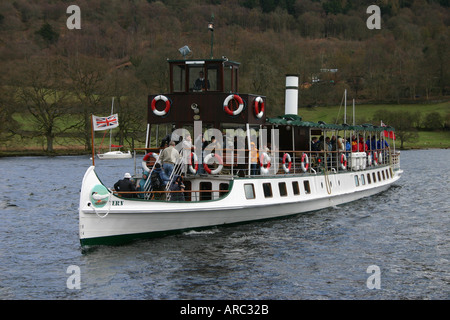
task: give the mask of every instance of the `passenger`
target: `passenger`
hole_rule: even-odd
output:
[[[383,137],[381,137],[379,141],[378,139],[377,145],[377,149],[384,149],[389,148],[389,144],[385,141]]]
[[[136,189],[131,179],[131,177],[130,173],[125,173],[124,178],[118,181],[114,184],[114,189],[119,192],[119,196],[126,198],[134,198],[136,194],[127,194],[129,193],[124,194],[120,194],[120,192],[135,191],[136,191]]]
[[[371,148],[373,151],[376,150],[376,137],[374,134],[371,139]]]
[[[180,156],[179,152],[175,149],[175,143],[174,141],[170,141],[169,146],[162,151],[160,155],[159,160],[162,162],[164,170],[167,176],[170,177],[174,168],[174,166],[177,161],[180,157]]]
[[[251,175],[259,175],[258,156],[258,150],[256,146],[254,139],[251,139],[250,146],[250,161]]]
[[[357,140],[355,136],[352,136],[351,149],[352,152],[358,152],[358,144]]]
[[[184,193],[185,187],[185,186],[183,182],[182,177],[178,175],[179,176],[176,176],[170,187],[170,191],[178,191],[176,192],[171,193],[170,198],[171,201],[185,201]]]
[[[331,150],[329,151],[336,151],[337,149],[337,141],[335,136],[333,135],[331,138],[331,142],[330,140],[331,146]]]
[[[366,147],[366,143],[365,145],[364,139],[362,135],[360,135],[359,138],[359,145],[358,143],[359,152],[363,152],[367,150]]]
[[[318,138],[316,137],[312,137],[311,146],[311,151],[319,151],[318,146]]]
[[[169,175],[168,177],[163,169],[162,169],[160,164],[158,163],[156,163],[151,175],[152,188],[153,186],[153,182],[155,181],[155,177],[159,177],[162,183],[162,186],[159,186],[163,188],[166,186],[170,179],[169,180]]]
[[[210,89],[210,85],[209,80],[205,82],[204,73],[205,72],[201,71],[199,73],[199,78],[195,81],[194,85],[193,90],[200,91],[205,91],[207,88],[208,90]]]
[[[337,141],[337,150],[340,152],[345,152],[346,148],[345,146],[345,142],[343,138],[340,136],[338,136]]]
[[[135,189],[138,191],[145,191],[145,185],[149,176],[149,172],[148,171],[144,171],[142,175],[142,179],[139,182],[139,184],[137,188]],[[144,198],[145,193],[140,193],[136,196],[138,196],[138,198]]]

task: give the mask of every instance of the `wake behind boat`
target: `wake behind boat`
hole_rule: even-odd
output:
[[[274,118],[266,118],[267,105],[265,96],[239,93],[239,63],[223,59],[195,59],[169,60],[170,76],[170,93],[148,96],[147,135],[145,148],[134,150],[141,153],[140,168],[135,168],[132,181],[139,191],[112,190],[110,186],[105,186],[95,172],[95,165],[90,166],[84,176],[80,195],[79,214],[80,241],[82,245],[114,244],[171,233],[294,215],[343,204],[387,190],[401,175],[400,154],[387,144],[385,137],[393,137],[394,129],[386,126],[314,123],[305,121],[298,115],[298,75],[286,75],[285,114]]]

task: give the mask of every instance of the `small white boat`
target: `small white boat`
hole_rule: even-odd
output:
[[[130,151],[126,152],[118,151],[111,151],[101,154],[97,154],[98,158],[102,160],[115,159],[127,159],[132,158],[132,155]]]

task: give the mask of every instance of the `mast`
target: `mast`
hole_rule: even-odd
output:
[[[111,153],[112,138],[112,129],[110,129],[110,139],[109,150]],[[114,102],[114,98],[113,96],[112,100],[111,115],[113,115],[113,108]]]

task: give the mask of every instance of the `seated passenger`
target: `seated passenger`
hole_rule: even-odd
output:
[[[171,193],[170,198],[171,201],[183,201],[185,200],[184,195],[184,191],[185,187],[182,180],[182,177],[178,175],[179,176],[176,176],[170,187],[170,191],[178,191],[173,193]],[[183,191],[182,192],[178,192],[179,191]]]
[[[136,191],[136,189],[131,179],[131,177],[130,173],[125,173],[124,178],[118,181],[114,184],[114,189],[118,192]],[[131,194],[125,193],[127,194],[121,194],[119,193],[119,197],[120,196],[128,198],[134,198],[136,194]]]

